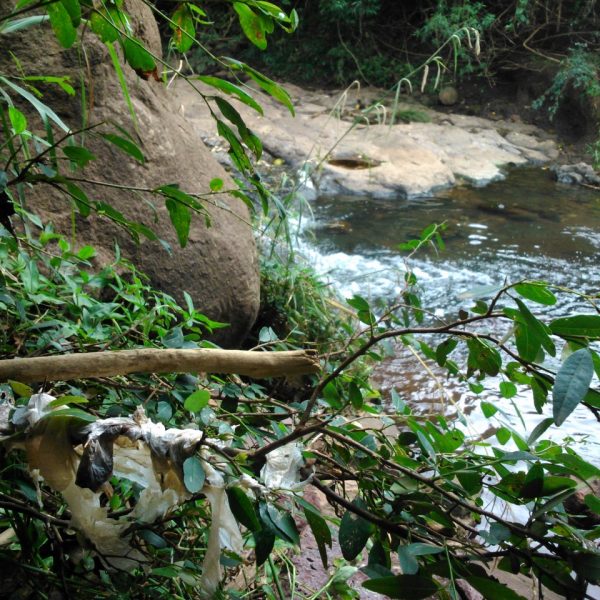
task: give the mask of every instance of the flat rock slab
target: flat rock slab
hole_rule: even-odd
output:
[[[275,157],[284,159],[293,169],[304,173],[304,192],[307,196],[344,194],[371,195],[377,197],[420,197],[465,180],[479,186],[503,178],[505,167],[532,164],[541,164],[557,159],[558,151],[555,142],[534,126],[512,121],[492,121],[478,117],[441,113],[413,103],[399,104],[398,110],[416,110],[428,118],[429,122],[398,123],[390,125],[390,109],[369,112],[350,109],[351,99],[343,98],[342,94],[311,92],[292,86],[284,86],[290,92],[296,108],[296,117],[292,116],[287,109],[258,90],[253,94],[264,108],[264,117],[246,106],[233,101],[247,124],[261,139],[266,150]],[[210,144],[210,137],[216,138],[214,123],[201,99],[183,81],[175,85],[175,92],[188,120],[195,122],[204,139]]]

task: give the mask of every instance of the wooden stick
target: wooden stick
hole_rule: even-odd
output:
[[[75,379],[94,377],[108,377],[133,373],[216,373],[245,375],[256,378],[278,377],[313,373],[317,373],[320,369],[316,353],[306,350],[269,352],[211,349],[164,349],[142,348],[130,350],[83,353],[30,358],[20,358],[0,360],[0,381],[13,380],[23,382],[64,381]]]

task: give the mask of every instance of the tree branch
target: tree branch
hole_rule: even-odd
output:
[[[309,350],[273,352],[259,352],[235,350],[207,349],[169,349],[142,348],[130,350],[82,353],[29,358],[17,358],[0,361],[0,382],[10,379],[23,382],[64,381],[68,380],[95,377],[109,377],[134,373],[178,373],[201,372],[245,375],[254,378],[278,377],[304,374],[317,373],[320,368],[316,354]]]

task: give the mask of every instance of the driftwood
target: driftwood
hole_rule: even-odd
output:
[[[159,349],[143,348],[141,349],[71,354],[42,357],[0,360],[0,381],[14,380],[27,383],[49,381],[62,381],[93,377],[109,377],[134,373],[210,373],[237,374],[257,378],[291,376],[318,372],[320,367],[315,353],[307,350],[270,352],[212,349]]]

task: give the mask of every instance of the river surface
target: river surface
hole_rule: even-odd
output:
[[[403,288],[406,252],[398,250],[398,244],[414,238],[429,224],[445,222],[447,227],[443,236],[447,248],[438,252],[427,248],[409,261],[422,287],[423,305],[440,318],[455,316],[459,308],[469,309],[476,298],[490,296],[494,288],[525,278],[547,281],[552,284],[591,293],[600,292],[598,260],[600,253],[600,194],[588,189],[555,183],[547,171],[539,169],[516,169],[506,179],[481,188],[462,186],[440,192],[430,198],[385,200],[353,196],[322,197],[311,204],[313,215],[303,217],[299,249],[346,299],[357,293],[372,300],[395,301]],[[509,426],[525,437],[538,422],[552,413],[548,403],[542,416],[534,410],[532,400],[524,389],[512,400],[501,399],[497,390],[500,380],[491,380],[486,390],[477,398],[465,385],[445,379],[443,372],[427,361],[423,364],[407,349],[395,348],[395,355],[375,370],[375,379],[385,393],[394,387],[420,414],[470,414],[468,432],[473,438],[494,434],[490,427]],[[600,464],[600,446],[598,442],[598,424],[586,409],[578,408],[560,429],[551,428],[545,436],[563,440],[567,438],[590,461]],[[539,317],[550,318],[592,310],[579,299],[561,294],[556,306],[531,305]],[[481,399],[496,404],[501,411],[490,421],[484,418],[479,407]]]

